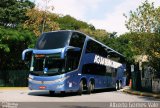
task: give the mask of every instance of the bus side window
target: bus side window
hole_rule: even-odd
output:
[[[92,74],[93,72],[92,66],[89,64],[85,64],[84,66],[83,64],[82,73],[85,74]]]
[[[86,53],[93,53],[99,55],[103,57],[107,57],[108,53],[107,54],[107,50],[105,50],[106,48],[102,46],[102,45],[98,43],[93,41],[94,40],[88,40],[86,49]]]
[[[76,33],[76,32],[72,34],[70,41],[70,46],[78,47],[82,49],[84,44],[85,38],[85,36],[79,33]]]
[[[90,63],[91,64],[87,64],[83,65],[82,73],[84,74],[88,74],[99,75],[105,75],[106,73],[106,66],[103,66],[98,64]]]
[[[85,38],[85,36],[79,33],[75,32],[72,34],[70,41],[70,44],[68,45],[75,47],[81,48],[81,50],[80,51],[76,51],[68,50],[67,53],[66,62],[67,60],[66,65],[66,69],[67,71],[71,71],[77,69],[78,68],[81,55],[82,49],[84,44]]]

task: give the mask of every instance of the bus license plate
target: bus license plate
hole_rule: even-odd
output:
[[[39,86],[39,89],[43,89],[42,90],[46,89],[46,86]]]

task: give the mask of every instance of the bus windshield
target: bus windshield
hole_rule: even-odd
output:
[[[38,40],[36,44],[36,49],[53,49],[62,48],[69,44],[69,40],[70,36],[69,33],[71,33],[67,31],[64,31],[60,32],[53,32],[43,33]]]
[[[31,67],[30,69],[31,73],[38,75],[50,75],[61,74],[73,71],[77,69],[78,69],[79,64],[82,51],[86,36],[82,34],[76,32],[72,33],[68,31],[62,31],[60,32],[55,32],[43,33],[41,37],[39,39],[36,45],[36,48],[39,50],[55,49],[59,48],[63,48],[67,46],[71,46],[75,47],[81,50],[77,50],[69,49],[64,52],[65,57],[63,59],[61,58],[62,52],[51,54],[33,54],[32,60]]]
[[[48,56],[42,55],[35,55],[35,57],[33,57],[32,62],[33,62],[30,70],[33,74],[42,75],[42,74],[51,75],[60,74],[65,72],[65,61],[64,59],[56,58],[57,55],[46,55]]]

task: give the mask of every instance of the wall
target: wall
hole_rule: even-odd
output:
[[[160,79],[153,79],[152,82],[152,92],[156,93],[160,93]]]

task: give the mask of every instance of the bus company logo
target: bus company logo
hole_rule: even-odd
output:
[[[94,62],[95,63],[102,65],[109,66],[110,67],[117,68],[121,66],[122,66],[122,64],[111,60],[100,56],[99,55],[95,55]]]

